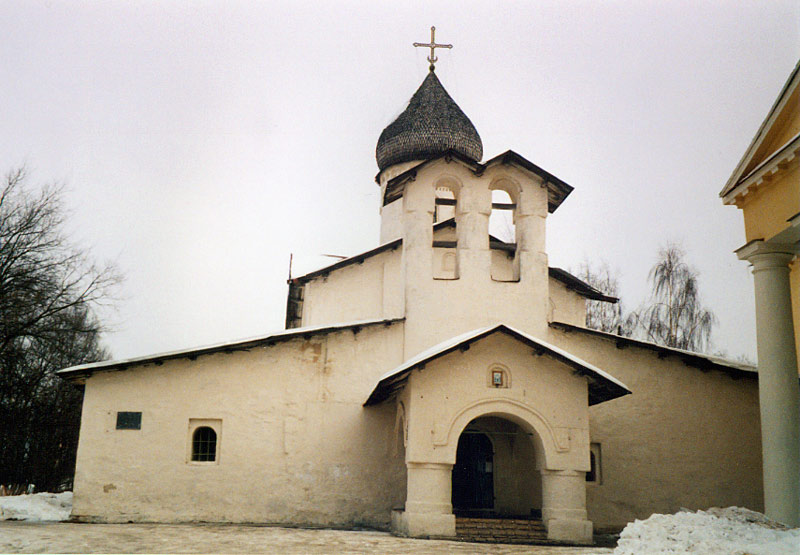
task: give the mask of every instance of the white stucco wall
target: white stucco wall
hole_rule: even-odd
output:
[[[361,263],[356,263],[331,272],[327,276],[314,278],[304,284],[303,318],[302,325],[307,326],[325,325],[358,320],[398,318],[403,316],[403,291],[401,265],[401,246],[394,250],[385,251],[366,259]]]
[[[386,404],[368,409],[361,407],[381,373],[397,364],[401,355],[402,324],[364,327],[356,334],[349,330],[228,354],[222,353],[115,372],[99,372],[87,379],[78,454],[73,515],[89,520],[118,521],[215,521],[301,524],[327,526],[387,526],[391,508],[401,504],[405,495],[405,469],[402,450],[398,450],[394,406]],[[190,419],[220,419],[221,424],[219,460],[214,463],[194,463],[187,459]],[[142,430],[115,430],[116,411],[142,411]]]
[[[544,333],[549,309],[548,292],[547,257],[544,251],[547,210],[547,191],[532,175],[511,166],[492,166],[479,177],[462,165],[441,160],[430,164],[418,172],[415,180],[406,183],[403,200],[403,270],[405,278],[406,356],[411,356],[439,342],[469,330],[502,321],[533,334]],[[512,196],[517,204],[516,217],[519,281],[498,281],[492,279],[492,260],[494,253],[489,247],[488,223],[491,212],[491,190],[501,185],[517,191]],[[437,187],[447,186],[454,190],[457,201],[456,213],[458,246],[456,250],[458,279],[433,279],[437,253],[431,247],[433,239],[432,221]]]
[[[508,407],[517,407],[534,424],[544,455],[536,461],[537,468],[589,470],[587,379],[575,375],[571,368],[545,355],[537,356],[525,345],[505,334],[495,333],[473,344],[467,351],[455,350],[411,372],[405,409],[409,424],[406,457],[408,462],[431,462],[454,463],[459,434],[471,419],[459,424],[464,415],[477,411],[475,416],[481,416],[481,406],[490,406],[493,401],[508,401]],[[508,371],[510,388],[496,388],[491,385],[491,369],[498,366]],[[501,416],[490,409],[489,415]],[[509,412],[510,419],[519,419]]]
[[[671,513],[681,508],[704,509],[710,506],[740,506],[763,511],[762,497],[760,430],[757,380],[750,377],[736,379],[720,371],[704,371],[686,365],[676,356],[661,358],[655,352],[635,347],[617,348],[614,341],[574,332],[568,333],[552,330],[548,340],[613,374],[631,389],[632,395],[590,407],[591,441],[601,444],[602,484],[587,484],[587,510],[596,527],[621,527],[636,518],[645,518],[654,512]]]
[[[562,322],[581,327],[586,326],[586,299],[568,288],[562,283],[550,277],[549,282],[549,293],[550,311],[548,317],[548,321]]]

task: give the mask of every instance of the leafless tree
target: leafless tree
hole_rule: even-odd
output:
[[[55,371],[66,366],[103,359],[107,356],[99,341],[100,325],[93,311],[94,307],[111,299],[111,292],[120,279],[112,265],[94,265],[86,253],[70,244],[64,233],[65,216],[59,186],[44,186],[35,194],[26,187],[26,171],[22,168],[8,173],[0,191],[0,483],[34,483],[40,488],[53,489],[72,478],[82,395],[79,391],[56,376]]]
[[[662,345],[703,353],[710,345],[712,330],[717,321],[713,313],[701,305],[698,284],[698,273],[684,261],[685,253],[679,246],[671,244],[660,249],[658,260],[649,273],[648,280],[651,285],[650,297],[644,306],[633,314],[638,324],[637,330],[646,339]]]
[[[627,336],[632,335],[631,322],[628,317],[623,314],[622,302],[614,303],[592,300],[588,300],[586,306],[586,327],[610,333]],[[607,263],[603,262],[597,268],[585,260],[580,266],[576,274],[583,281],[606,295],[620,298],[618,279],[612,272]]]

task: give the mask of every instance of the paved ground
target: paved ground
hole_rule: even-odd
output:
[[[233,525],[189,524],[178,525],[158,524],[94,524],[26,522],[0,521],[0,553],[277,553],[309,554],[332,553],[360,553],[401,554],[412,553],[451,554],[505,554],[528,553],[547,555],[566,555],[610,553],[611,549],[480,544],[448,541],[407,539],[394,537],[387,533],[372,531],[313,530]]]

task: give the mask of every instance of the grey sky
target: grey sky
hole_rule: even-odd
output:
[[[105,338],[117,358],[255,335],[283,327],[289,252],[299,253],[298,263],[317,253],[354,254],[377,245],[379,220],[374,149],[380,131],[401,111],[427,72],[426,51],[410,44],[429,39],[429,26],[437,25],[437,40],[456,46],[439,54],[436,74],[482,135],[485,159],[511,148],[576,188],[547,224],[550,265],[575,268],[582,260],[606,261],[621,274],[623,299],[630,308],[645,296],[647,273],[661,244],[678,240],[701,273],[702,298],[719,315],[716,348],[754,357],[755,341],[751,275],[731,251],[745,242],[740,211],[722,205],[717,196],[800,55],[800,3],[793,1],[747,2],[621,2],[105,2],[0,2],[0,158],[4,170],[26,162],[35,181],[65,181],[73,238],[102,259],[115,259],[126,278],[117,312],[106,315],[117,330]]]

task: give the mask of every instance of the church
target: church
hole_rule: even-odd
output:
[[[753,367],[585,328],[586,301],[617,302],[564,270],[549,266],[545,245],[546,221],[573,192],[573,187],[511,149],[484,161],[479,132],[445,89],[436,73],[431,39],[431,68],[399,117],[381,132],[376,148],[381,224],[376,247],[289,281],[285,330],[239,341],[124,360],[98,362],[65,369],[59,375],[85,389],[74,488],[73,520],[96,522],[225,522],[349,528],[371,527],[409,536],[475,539],[491,523],[527,523],[516,537],[589,544],[594,531],[613,530],[656,512],[734,505],[763,510],[757,371]],[[499,214],[509,214],[513,236],[502,238],[490,234],[489,221]]]

